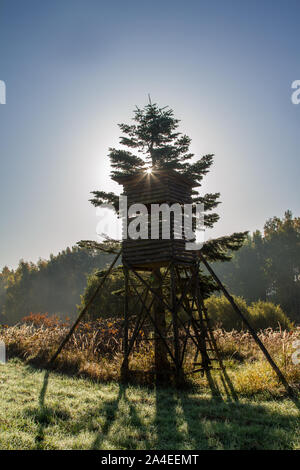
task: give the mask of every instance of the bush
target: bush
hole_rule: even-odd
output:
[[[30,315],[23,317],[21,321],[23,323],[32,325],[38,328],[44,326],[48,328],[55,327],[59,327],[68,326],[69,322],[69,318],[67,317],[65,322],[62,321],[57,315],[53,315],[49,316],[48,313],[43,314],[39,313],[30,313]]]
[[[266,302],[261,300],[252,303],[249,309],[251,320],[257,330],[269,328],[270,327],[274,329],[280,327],[284,329],[290,329],[292,325],[288,318],[280,306],[275,304],[271,302]]]
[[[242,330],[244,327],[242,320],[238,316],[228,301],[224,296],[219,296],[213,295],[205,301],[208,313],[214,327],[223,327],[226,331],[237,330]],[[234,296],[234,300],[246,318],[250,320],[249,315],[248,306],[243,298]]]
[[[281,307],[270,302],[265,302],[263,301],[253,302],[249,307],[243,298],[239,297],[233,296],[235,302],[255,330],[270,328],[276,328],[280,327],[284,329],[289,329],[291,324]],[[205,302],[208,312],[210,318],[214,327],[221,327],[228,331],[230,331],[234,329],[239,331],[247,328],[236,313],[228,301],[224,296],[218,296],[214,295],[209,298]]]

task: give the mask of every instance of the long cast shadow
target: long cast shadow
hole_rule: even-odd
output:
[[[220,401],[224,400],[223,399],[223,397],[219,388],[217,382],[213,377],[210,370],[208,370],[204,372],[212,395],[212,399],[216,399]]]
[[[97,410],[98,412],[100,411],[104,415],[105,421],[101,433],[98,433],[91,446],[90,449],[95,450],[99,450],[100,447],[104,439],[108,434],[113,423],[116,418],[116,414],[118,409],[120,400],[125,396],[126,388],[127,388],[126,384],[120,384],[119,389],[118,395],[116,399],[105,403],[104,407]]]
[[[156,449],[213,449],[217,448],[224,449],[239,449],[255,450],[272,448],[277,449],[290,449],[293,438],[293,431],[299,424],[299,415],[293,416],[285,416],[280,413],[267,408],[262,405],[244,402],[241,404],[228,374],[222,370],[220,376],[225,393],[221,392],[216,379],[218,375],[214,375],[209,371],[205,373],[211,394],[210,398],[185,391],[173,389],[156,389],[156,413],[155,422],[157,433],[157,442]],[[181,421],[181,430],[178,426],[179,414],[184,416],[183,422]],[[277,430],[281,427],[286,430],[281,435]],[[296,398],[294,402],[298,409],[299,402]]]
[[[140,434],[142,434],[144,438],[145,445],[148,450],[150,443],[149,445],[149,441],[146,437],[149,431],[149,429],[143,424],[141,419],[137,412],[136,407],[131,403],[130,398],[127,397],[126,391],[125,389],[124,398],[129,407],[129,412],[131,420],[131,423],[136,427],[138,427],[141,432]],[[130,449],[136,449],[136,442],[134,442],[130,447]]]
[[[38,421],[39,425],[38,426],[38,431],[35,440],[36,443],[38,448],[42,447],[42,444],[44,440],[44,430],[47,424],[45,405],[45,398],[48,385],[49,375],[49,371],[45,371],[43,382],[43,385],[40,392],[39,397]]]
[[[33,418],[38,425],[37,433],[35,437],[36,449],[40,450],[44,448],[45,432],[45,428],[50,425],[58,419],[65,420],[63,421],[70,419],[70,414],[65,410],[59,407],[50,407],[46,406],[45,402],[47,390],[48,389],[49,377],[50,372],[46,370],[44,374],[43,383],[42,387],[40,391],[38,401],[38,405],[37,409],[30,409],[24,411]]]
[[[155,391],[155,408],[156,406],[154,424],[156,431],[156,442],[155,449],[160,450],[164,450],[169,449],[170,442],[173,442],[176,448],[180,448],[181,434],[178,428],[177,417],[177,413],[176,409],[178,405],[177,395],[175,389],[168,389],[157,387]]]
[[[278,449],[290,449],[294,433],[291,426],[295,429],[299,424],[299,416],[285,416],[281,414],[265,408],[261,405],[257,404],[228,401],[219,402],[219,404],[207,398],[180,394],[179,398],[187,426],[187,432],[189,441],[194,443],[194,449],[199,449],[203,450],[216,449],[255,450]],[[286,429],[285,433],[278,433],[279,427],[281,430]]]

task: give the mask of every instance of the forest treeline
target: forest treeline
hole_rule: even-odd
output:
[[[0,275],[0,323],[13,324],[32,313],[40,313],[57,314],[63,318],[67,317],[74,318],[80,305],[84,305],[99,281],[99,270],[104,269],[114,256],[76,247],[65,249],[56,256],[51,255],[49,260],[41,260],[36,264],[21,260],[18,267],[14,270],[4,267]],[[292,321],[300,324],[300,218],[293,218],[292,213],[288,210],[282,219],[275,217],[267,220],[262,233],[258,231],[249,236],[242,248],[233,254],[231,261],[214,263],[214,268],[231,293],[244,298],[248,304],[261,300],[272,302],[279,305]],[[122,287],[122,272],[120,270],[113,275],[100,294],[90,312],[92,318],[99,316],[105,317],[120,316],[122,312],[122,297],[117,293]]]
[[[0,323],[13,324],[31,313],[41,313],[56,314],[62,318],[74,318],[77,312],[77,305],[81,303],[80,296],[85,288],[88,275],[98,269],[102,269],[112,260],[112,255],[88,251],[75,246],[64,250],[55,256],[50,254],[50,260],[39,260],[36,264],[22,260],[14,271],[5,266],[0,275]]]

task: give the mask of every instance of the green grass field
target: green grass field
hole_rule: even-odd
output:
[[[17,359],[12,359],[5,365],[0,365],[0,394],[1,398],[0,421],[0,449],[161,449],[170,450],[181,449],[300,449],[300,432],[299,411],[293,402],[286,398],[278,400],[263,398],[250,399],[242,398],[232,402],[227,399],[214,398],[208,393],[185,391],[177,391],[173,389],[153,389],[130,386],[123,386],[116,383],[98,384],[84,379],[80,379],[34,369]]]

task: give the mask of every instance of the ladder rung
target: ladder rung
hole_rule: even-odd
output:
[[[209,367],[205,369],[203,368],[197,369],[190,372],[189,372],[190,374],[200,372],[205,372],[206,370],[210,370],[214,371],[218,370],[222,370],[221,368]]]
[[[208,358],[209,363],[211,361],[218,361],[218,359],[214,358]],[[194,366],[201,365],[202,365],[202,362],[197,362],[193,363]]]

